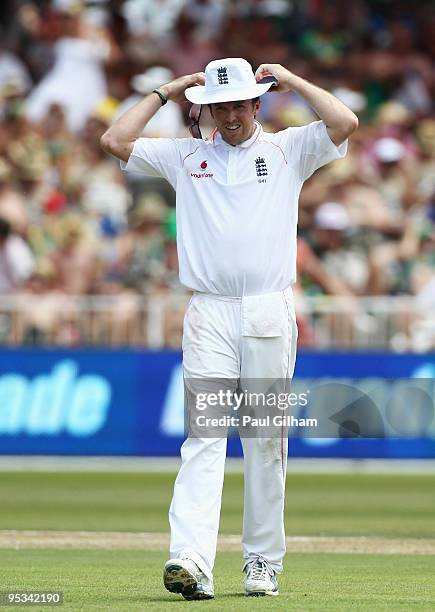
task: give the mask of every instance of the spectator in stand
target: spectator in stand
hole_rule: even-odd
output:
[[[43,78],[32,91],[28,99],[27,110],[28,117],[34,122],[41,121],[46,115],[48,108],[54,103],[59,104],[64,107],[69,128],[74,131],[82,129],[86,120],[100,100],[106,96],[106,81],[104,71],[104,62],[111,60],[112,44],[106,30],[93,24],[88,13],[81,11],[81,2],[73,2],[63,14],[64,20],[64,27],[62,36],[56,43],[54,48],[55,58],[54,66]]]
[[[420,158],[416,168],[416,186],[418,194],[418,202],[426,201],[435,191],[435,119],[425,119],[417,124],[416,133],[420,149]]]
[[[111,227],[115,236],[127,227],[127,211],[131,204],[131,196],[127,190],[119,167],[103,154],[98,140],[110,124],[117,106],[106,99],[95,110],[92,115],[87,121],[81,134],[82,148],[82,165],[80,169],[82,173],[81,179],[80,202],[81,208],[90,223],[94,222],[96,232],[105,233],[104,228]]]
[[[41,222],[43,218],[44,202],[51,190],[51,187],[49,183],[50,161],[45,145],[44,140],[35,132],[30,129],[23,132],[23,135],[19,138],[12,140],[8,145],[7,151],[9,160],[13,167],[16,181],[21,192],[25,200],[26,212],[31,223],[37,223]]]
[[[435,286],[435,225],[432,219],[425,215],[419,218],[410,219],[398,250],[399,256],[404,263],[409,284],[407,288],[412,295],[429,297],[430,293],[433,301]],[[431,201],[431,208],[435,207]],[[435,192],[432,197],[435,199]]]
[[[80,295],[92,292],[101,273],[101,269],[97,245],[87,232],[83,221],[80,216],[70,214],[62,218],[61,222],[58,227],[59,232],[57,248],[52,252],[51,262],[58,280],[58,286],[62,292],[71,295]]]
[[[329,199],[344,203],[352,225],[363,229],[363,238],[368,247],[375,243],[383,240],[385,236],[400,236],[402,232],[402,223],[394,219],[374,180],[370,180],[360,169],[357,161],[351,153],[346,158],[333,163],[323,172],[322,179]]]
[[[42,345],[59,344],[66,346],[75,346],[78,340],[77,325],[72,325],[70,314],[72,310],[72,305],[68,297],[59,288],[55,269],[49,260],[41,258],[37,263],[34,272],[17,295],[17,299],[20,306],[19,332],[24,344],[38,346]],[[70,333],[68,338],[67,332],[68,328]]]
[[[30,90],[32,83],[30,75],[26,66],[17,56],[6,49],[3,42],[0,42],[0,98],[4,96],[4,94],[13,90],[18,95],[24,95]],[[0,31],[0,35],[5,34]]]
[[[35,266],[35,260],[31,250],[25,241],[18,235],[13,232],[9,222],[0,217],[0,294],[12,293],[20,289],[33,273]]]
[[[422,113],[431,112],[430,86],[433,79],[433,67],[428,57],[419,51],[417,47],[417,33],[416,24],[410,19],[395,19],[389,26],[389,32],[391,39],[390,49],[400,64],[401,74],[401,81],[393,95],[394,100],[402,104],[411,112]]]
[[[306,31],[300,37],[298,45],[299,50],[303,56],[316,62],[316,64],[324,69],[328,69],[342,61],[345,53],[350,43],[348,34],[342,27],[342,22],[343,16],[340,12],[338,4],[331,2],[322,2],[317,15],[317,22],[314,28]]]
[[[155,89],[174,78],[172,71],[165,67],[161,66],[154,66],[142,73],[134,76],[131,80],[131,86],[134,93],[121,103],[117,109],[114,117],[114,121],[135,104],[141,100]],[[142,134],[145,137],[179,137],[185,134],[185,127],[182,114],[179,105],[169,100],[161,110],[149,121]]]
[[[394,138],[385,137],[375,141],[373,148],[373,152],[376,165],[376,182],[380,193],[388,206],[390,217],[396,220],[402,221],[407,210],[413,205],[415,196],[415,189],[413,168],[406,158],[406,150],[403,144],[398,140]]]
[[[119,241],[120,262],[122,262],[122,276],[130,287],[134,287],[137,291],[142,293],[152,288],[165,272],[164,256],[165,248],[164,222],[168,214],[168,207],[163,199],[158,193],[142,195],[130,215],[130,230],[121,237]]]
[[[371,255],[373,270],[373,283],[377,294],[391,294],[404,293],[428,296],[428,291],[432,292],[434,287],[435,267],[435,220],[434,209],[435,191],[425,206],[414,209],[413,215],[408,216],[403,234],[399,241],[383,243],[374,249]]]
[[[215,36],[217,31],[221,29],[222,24],[225,14],[225,8],[224,0],[216,2],[216,0],[187,0],[184,10],[185,14],[193,21],[195,22],[200,39],[205,40],[209,39]]]
[[[9,163],[0,157],[0,217],[8,222],[16,233],[22,236],[26,233],[29,221],[26,208],[26,203],[22,193],[14,185],[12,181],[12,169]]]
[[[363,250],[353,243],[350,237],[351,231],[355,229],[351,226],[351,221],[345,207],[339,202],[325,202],[316,210],[314,218],[314,234],[313,250],[331,276],[335,277],[343,289],[339,292],[345,294],[364,295],[369,276],[369,265],[367,257]]]
[[[197,25],[195,21],[182,11],[179,15],[174,27],[174,36],[172,41],[167,47],[164,55],[165,61],[172,69],[175,76],[194,73],[202,69],[202,67],[214,58],[218,56],[219,52],[213,38],[199,41]]]
[[[416,157],[418,149],[417,143],[413,132],[414,116],[406,107],[399,103],[394,101],[390,101],[382,104],[378,109],[374,119],[375,131],[375,139],[386,137],[398,139],[405,148],[406,155],[411,159]]]
[[[161,43],[165,43],[171,38],[176,20],[186,0],[127,0],[122,7],[123,14],[127,21],[130,30],[133,35],[144,35],[152,40]]]

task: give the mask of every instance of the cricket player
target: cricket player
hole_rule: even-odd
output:
[[[348,136],[358,127],[357,117],[336,97],[277,64],[261,64],[254,74],[249,63],[240,57],[211,61],[203,72],[177,78],[155,90],[117,120],[102,137],[102,148],[122,160],[123,169],[166,178],[176,191],[177,244],[181,282],[194,292],[184,319],[183,342],[183,370],[186,385],[194,381],[233,380],[292,379],[295,362],[297,330],[291,285],[295,282],[296,240],[299,195],[303,184],[316,169],[346,154]],[[176,480],[169,515],[171,532],[170,557],[164,568],[165,588],[190,600],[214,598],[213,572],[219,523],[227,438],[205,434],[187,437],[181,448],[182,464]],[[281,437],[243,437],[245,487],[244,491],[243,548],[246,595],[278,595],[277,575],[282,571],[285,548],[283,517],[288,438],[284,428]],[[207,140],[196,138],[169,139],[139,137],[147,123],[168,100],[180,102],[185,100],[209,106],[216,128]],[[260,96],[271,88],[277,93],[292,90],[303,97],[321,119],[303,127],[289,127],[277,133],[266,133],[255,119],[260,107]]]

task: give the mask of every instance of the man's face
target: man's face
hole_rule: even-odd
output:
[[[217,128],[225,141],[232,145],[236,145],[240,144],[251,137],[255,128],[255,117],[260,107],[260,101],[244,100],[242,101],[215,103],[210,105],[211,113]]]

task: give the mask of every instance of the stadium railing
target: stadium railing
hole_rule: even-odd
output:
[[[24,294],[0,296],[0,345],[7,346],[33,345],[82,346],[141,346],[155,349],[181,346],[182,325],[185,310],[189,300],[189,294],[171,293],[159,293],[140,296],[129,292],[116,295],[75,296],[59,294]],[[300,346],[316,349],[371,349],[426,352],[435,348],[435,311],[414,297],[404,296],[361,297],[357,298],[296,295],[296,310],[298,317]]]

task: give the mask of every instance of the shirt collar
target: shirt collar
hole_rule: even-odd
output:
[[[221,135],[219,131],[216,132],[213,138],[213,143],[216,147],[216,145],[222,145],[227,147],[231,149],[242,148],[247,148],[253,144],[257,139],[260,135],[262,131],[262,125],[257,121],[255,121],[255,129],[252,136],[238,145],[231,145],[224,140]]]

